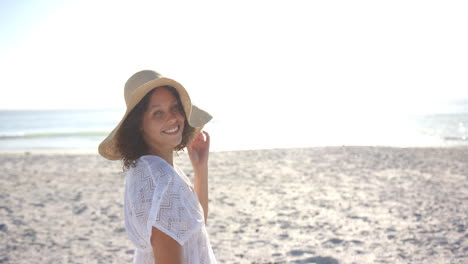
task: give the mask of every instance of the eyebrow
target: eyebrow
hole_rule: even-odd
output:
[[[181,105],[177,100],[170,103],[173,105]],[[155,105],[151,105],[150,108],[160,107],[162,105],[158,104],[153,104]]]

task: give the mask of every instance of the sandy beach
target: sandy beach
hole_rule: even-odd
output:
[[[308,263],[331,264],[364,263],[468,263],[468,148],[395,148],[373,147],[328,147],[322,148],[262,150],[252,151],[215,152],[210,155],[210,209],[207,227],[218,263]],[[95,154],[1,153],[0,159],[0,263],[132,263],[133,248],[125,233],[122,210],[124,179],[120,162],[110,162]],[[182,152],[175,162],[191,177],[192,171],[186,154]]]

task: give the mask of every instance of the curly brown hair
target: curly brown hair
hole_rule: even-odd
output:
[[[179,104],[181,104],[179,95],[175,88],[168,86],[161,86],[153,89],[145,95],[139,103],[132,110],[122,124],[116,135],[117,145],[118,150],[122,157],[123,167],[124,171],[136,166],[137,159],[144,155],[148,154],[148,147],[144,139],[140,129],[143,119],[143,115],[147,110],[151,95],[159,88],[167,88],[176,98]],[[184,124],[184,129],[182,133],[182,142],[174,148],[174,151],[178,151],[186,147],[189,139],[195,131],[195,129],[189,125],[186,116],[185,111],[182,111],[185,119]]]

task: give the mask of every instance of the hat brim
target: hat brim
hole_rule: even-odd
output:
[[[191,143],[201,131],[206,123],[207,123],[213,118],[210,114],[203,110],[192,104],[189,96],[185,88],[179,83],[171,79],[164,77],[160,77],[160,78],[147,82],[138,87],[132,95],[130,99],[127,103],[127,109],[124,115],[118,124],[104,140],[100,144],[98,148],[99,154],[109,160],[120,160],[122,157],[117,147],[116,136],[121,126],[135,106],[139,103],[144,96],[153,89],[162,86],[170,86],[175,88],[179,95],[189,125],[195,129],[194,133],[189,138],[188,143]]]

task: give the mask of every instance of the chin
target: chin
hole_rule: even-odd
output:
[[[182,140],[181,138],[180,140],[179,140],[175,142],[174,141],[173,148],[174,149],[181,144]]]

